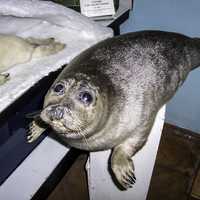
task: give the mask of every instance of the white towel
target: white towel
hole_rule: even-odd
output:
[[[6,72],[10,73],[11,78],[8,82],[0,87],[0,112],[2,111],[12,103],[32,86],[45,76],[61,67],[63,65],[68,63],[71,59],[90,46],[108,37],[112,37],[112,33],[111,29],[104,27],[74,11],[63,6],[48,1],[30,0],[0,0],[0,33],[9,34],[13,34],[22,37],[28,37],[45,38],[52,37],[61,42],[66,44],[66,48],[57,54],[46,57],[39,60],[34,60],[28,63],[17,65]]]

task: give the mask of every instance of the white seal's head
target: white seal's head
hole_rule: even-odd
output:
[[[49,90],[45,98],[43,110],[40,117],[48,124],[58,133],[62,135],[67,138],[76,139],[84,137],[87,137],[100,129],[106,121],[108,110],[107,103],[108,99],[107,94],[107,87],[102,87],[102,84],[93,76],[89,76],[85,74],[80,73],[76,73],[70,76],[62,76],[58,78]]]

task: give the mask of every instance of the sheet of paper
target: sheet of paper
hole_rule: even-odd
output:
[[[115,14],[114,1],[112,0],[80,0],[81,13],[86,16],[89,17],[106,16],[111,16]]]

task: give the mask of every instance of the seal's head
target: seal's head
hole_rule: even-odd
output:
[[[103,88],[96,78],[97,77],[81,73],[77,73],[70,75],[70,73],[67,77],[65,72],[64,78],[62,75],[57,79],[49,90],[45,98],[43,112],[42,110],[41,116],[42,120],[48,124],[58,133],[62,134],[64,137],[77,139],[78,138],[87,137],[92,134],[100,128],[105,123],[107,112],[107,92],[105,87]]]

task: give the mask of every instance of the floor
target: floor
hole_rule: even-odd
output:
[[[165,200],[192,200],[191,194],[196,176],[197,175],[200,162],[200,137],[197,137],[197,134],[172,126],[168,124],[165,124],[163,130],[162,137],[160,143],[155,165],[152,178],[148,195],[148,200],[156,200],[160,199]],[[199,186],[200,189],[200,183]]]
[[[87,160],[87,154],[83,154],[85,153],[81,154],[73,165],[70,169],[65,175],[57,186],[54,190],[50,195],[47,200],[89,200],[89,196],[87,182],[87,178],[85,168],[85,164]]]
[[[175,127],[165,123],[162,136],[160,143],[156,161],[150,186],[148,195],[147,200],[195,200],[200,199],[200,171],[198,171],[200,164],[200,136],[189,131]],[[89,200],[89,197],[87,183],[87,179],[84,166],[87,159],[87,155],[82,153],[77,160],[68,172],[50,195],[47,200]]]

